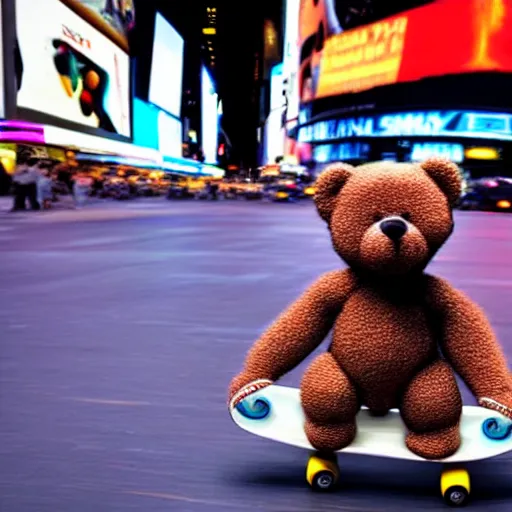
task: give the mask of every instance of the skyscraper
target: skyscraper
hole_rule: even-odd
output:
[[[207,3],[204,12],[202,27],[202,42],[201,46],[202,52],[202,57],[205,64],[213,73],[215,75],[216,68],[217,48],[217,11],[216,2],[212,1]]]

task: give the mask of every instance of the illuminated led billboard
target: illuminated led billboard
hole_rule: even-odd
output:
[[[302,102],[324,97],[359,92],[381,86],[420,80],[424,78],[480,72],[512,72],[512,3],[508,0],[439,0],[382,20],[347,30],[341,15],[346,9],[345,0],[302,0],[299,25],[299,40],[300,61],[299,94]]]

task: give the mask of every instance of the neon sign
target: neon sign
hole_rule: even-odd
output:
[[[331,144],[318,145],[313,150],[314,158],[316,162],[323,163],[334,161],[343,161],[357,159],[362,159],[364,160],[368,158],[370,150],[370,146],[366,143],[355,142],[353,143]]]
[[[298,141],[316,143],[353,138],[398,137],[460,137],[484,139],[512,140],[512,114],[468,111],[416,111],[412,112],[324,120],[300,127],[298,133]]]
[[[411,161],[423,161],[430,157],[435,156],[446,158],[455,163],[461,163],[464,159],[464,146],[461,144],[439,143],[415,143],[412,148],[411,157]]]

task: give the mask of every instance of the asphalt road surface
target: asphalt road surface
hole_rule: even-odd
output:
[[[259,333],[318,275],[340,264],[331,248],[326,230],[309,204],[222,203],[148,201],[137,203],[114,203],[70,212],[0,215],[0,511],[5,512],[147,512],[250,511],[279,512],[437,510],[444,506],[439,497],[439,465],[350,456],[340,456],[342,483],[339,492],[325,496],[312,493],[303,479],[307,452],[251,436],[233,425],[225,408],[226,390],[231,377],[240,370],[244,355]],[[456,233],[429,269],[449,279],[485,308],[512,362],[512,215],[457,213]],[[474,494],[473,510],[511,511],[512,504],[512,454],[471,465]],[[284,384],[298,385],[304,364],[282,380]]]

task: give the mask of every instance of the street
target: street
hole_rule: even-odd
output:
[[[0,340],[0,511],[5,512],[146,512],[251,511],[278,512],[438,510],[444,506],[439,496],[439,465],[340,455],[341,490],[329,495],[312,494],[304,479],[307,452],[249,435],[233,425],[226,408],[228,382],[241,368],[245,353],[264,328],[319,275],[340,265],[325,227],[310,204],[273,204],[254,202],[143,201],[86,207],[76,211],[0,214]],[[512,364],[512,215],[457,211],[455,234],[428,269],[449,280],[486,310]],[[512,498],[512,456],[470,464],[474,500],[471,510],[509,511]],[[309,359],[279,383],[297,386]],[[466,403],[475,403],[464,390]]]

